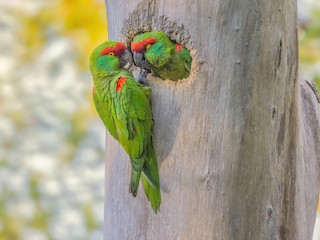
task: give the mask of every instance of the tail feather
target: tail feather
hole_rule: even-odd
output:
[[[143,173],[141,178],[142,180],[142,181],[146,195],[151,204],[152,207],[155,213],[158,211],[161,203],[161,197],[160,188],[154,188],[147,179]]]
[[[161,197],[159,177],[158,166],[152,140],[147,147],[144,155],[139,158],[135,159],[131,159],[132,168],[131,179],[129,190],[129,192],[133,194],[134,198],[137,195],[140,177],[141,175],[142,182],[146,196],[150,202],[153,209],[156,214],[161,204]]]
[[[148,199],[151,203],[153,210],[154,210],[156,214],[161,204],[161,199],[160,184],[159,177],[158,166],[155,153],[154,150],[152,140],[151,142],[148,149],[148,158],[146,158],[142,169],[142,180],[144,188],[146,194]]]
[[[132,169],[130,186],[129,187],[129,192],[133,194],[134,197],[136,197],[138,190],[140,177],[142,169],[144,165],[144,158],[137,158],[135,159],[131,159]]]

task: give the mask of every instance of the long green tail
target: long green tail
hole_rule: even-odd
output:
[[[142,170],[142,175],[141,177],[145,192],[148,199],[151,203],[151,205],[155,213],[158,211],[161,203],[161,199],[160,184],[159,177],[158,166],[155,153],[154,150],[152,140],[149,147],[149,154],[147,155],[150,157],[146,159]]]
[[[151,205],[155,213],[158,211],[161,203],[161,197],[160,188],[157,188],[157,189],[152,186],[147,179],[143,173],[141,177],[145,192],[148,199],[151,203]]]

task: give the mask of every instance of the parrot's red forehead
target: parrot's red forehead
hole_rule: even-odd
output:
[[[115,46],[108,47],[102,50],[101,52],[101,56],[103,56],[109,54],[111,52],[113,52],[115,56],[119,56],[120,55],[125,51],[126,47],[123,43],[119,42],[118,43],[117,41]]]
[[[154,38],[150,37],[150,38],[137,42],[132,42],[131,45],[131,50],[134,52],[141,52],[145,51],[145,46],[149,44],[153,44],[157,42],[156,41]]]

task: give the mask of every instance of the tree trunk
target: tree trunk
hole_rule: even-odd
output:
[[[320,145],[319,112],[315,95],[306,80],[299,83],[297,75],[298,61],[296,0],[177,0],[173,1],[157,0],[144,0],[141,4],[127,0],[107,0],[109,39],[118,40],[131,28],[125,25],[130,17],[149,30],[158,29],[161,21],[168,19],[174,23],[170,27],[185,25],[179,30],[188,32],[190,37],[186,45],[195,51],[191,77],[176,84],[150,80],[154,121],[154,141],[159,164],[162,197],[163,201],[157,216],[152,210],[141,187],[135,199],[129,193],[130,163],[128,157],[115,140],[107,133],[106,163],[105,240],[204,240],[213,239],[222,240],[275,239],[300,240],[311,239],[315,218],[320,180]],[[163,30],[170,25],[160,24]]]

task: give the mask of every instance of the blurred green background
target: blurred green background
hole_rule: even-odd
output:
[[[298,0],[299,12],[299,31],[300,63],[300,76],[308,79],[312,79],[315,83],[320,92],[320,1],[316,0]]]
[[[91,96],[92,83],[88,68],[88,60],[90,53],[96,45],[107,39],[107,19],[103,0],[54,0],[50,1],[32,0],[0,0],[0,156],[0,240],[96,240],[103,239],[104,163],[104,127],[98,118],[92,105]],[[306,0],[299,3],[301,76],[314,80],[320,89],[320,7],[316,0]],[[314,240],[320,240],[320,225],[317,221]]]
[[[107,22],[104,2],[91,0],[56,0],[50,1],[27,0],[0,1],[0,154],[0,240],[48,240],[103,239],[104,183],[104,128],[94,111],[91,100],[92,81],[88,69],[88,59],[91,51],[99,43],[107,39]]]

